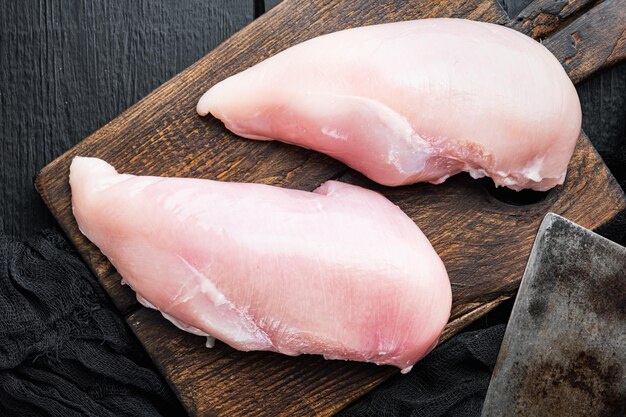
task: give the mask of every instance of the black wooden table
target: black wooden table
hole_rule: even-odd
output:
[[[177,1],[155,0],[114,0],[98,2],[86,0],[1,0],[0,6],[0,231],[21,239],[43,228],[54,226],[54,221],[32,186],[33,175],[42,167],[209,51],[219,43],[281,0],[193,0]],[[626,144],[626,63],[581,84],[578,88],[583,108],[583,127],[602,155],[609,155]],[[509,0],[503,5],[512,16],[528,4],[530,0]]]

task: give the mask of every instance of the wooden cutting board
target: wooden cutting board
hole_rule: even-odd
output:
[[[124,173],[205,178],[232,181],[257,182],[311,191],[328,178],[336,178],[378,189],[401,208],[423,229],[446,265],[452,284],[454,301],[452,315],[442,341],[516,293],[540,220],[550,210],[593,230],[626,206],[624,194],[584,134],[580,136],[565,184],[546,193],[509,193],[494,189],[489,180],[474,180],[461,174],[438,186],[423,184],[392,189],[377,186],[336,161],[318,153],[279,143],[244,140],[228,132],[218,120],[198,117],[194,110],[198,97],[213,84],[292,45],[321,34],[361,25],[431,17],[461,17],[507,25],[543,40],[563,64],[575,83],[626,56],[626,0],[606,1],[597,5],[590,1],[554,2],[547,0],[535,1],[516,18],[510,19],[494,0],[396,1],[364,0],[286,0],[40,171],[35,182],[40,195],[96,275],[191,415],[241,416],[246,415],[331,415],[396,372],[394,368],[339,361],[326,361],[317,356],[289,357],[267,352],[241,353],[218,342],[212,350],[204,348],[204,339],[181,332],[154,312],[138,305],[131,290],[120,285],[120,277],[104,256],[80,234],[71,212],[68,168],[73,155],[101,157]],[[535,202],[520,206],[520,200]]]

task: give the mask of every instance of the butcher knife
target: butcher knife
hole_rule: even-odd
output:
[[[548,213],[540,227],[520,287],[504,337],[482,411],[482,417],[509,416],[570,416],[626,416],[626,248],[621,246],[555,214]]]

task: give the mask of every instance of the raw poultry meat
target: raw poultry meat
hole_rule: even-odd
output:
[[[197,110],[200,115],[212,114],[223,121],[228,129],[243,137],[262,140],[277,140],[320,151],[345,163],[381,184],[392,186],[421,182],[441,183],[452,175],[466,170],[475,178],[489,176],[497,185],[519,190],[524,188],[547,190],[563,182],[581,128],[581,109],[576,90],[556,58],[538,42],[511,29],[492,24],[456,19],[427,19],[355,28],[318,37],[288,49],[213,86],[198,101]]]
[[[451,288],[443,263],[419,228],[396,206],[377,192],[335,181],[328,181],[311,193],[258,184],[220,182],[202,179],[137,176],[117,173],[113,167],[100,159],[76,157],[71,164],[70,179],[73,212],[81,231],[106,255],[143,304],[160,310],[163,315],[184,330],[201,335],[214,337],[239,350],[268,350],[290,355],[321,354],[330,359],[345,359],[394,365],[406,371],[433,347],[448,319],[451,306]]]

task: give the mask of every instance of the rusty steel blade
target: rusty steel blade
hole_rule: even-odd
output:
[[[542,222],[527,265],[506,331],[482,411],[482,417],[509,416],[586,416],[626,416],[626,249],[557,215],[549,213]]]

